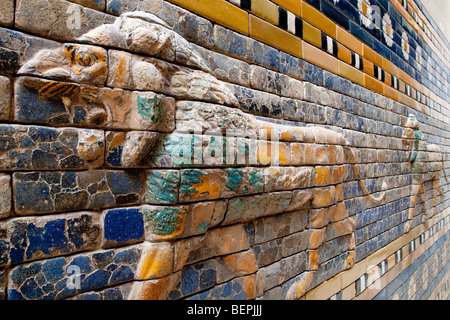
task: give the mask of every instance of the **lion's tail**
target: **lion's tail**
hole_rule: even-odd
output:
[[[383,191],[381,195],[378,197],[373,197],[369,192],[364,184],[364,182],[360,179],[359,174],[359,169],[355,166],[357,165],[353,165],[353,169],[355,173],[355,177],[359,180],[359,184],[365,195],[366,195],[367,199],[376,204],[379,204],[385,199],[386,195],[386,191]],[[386,185],[384,181],[383,184],[383,189],[385,189]]]

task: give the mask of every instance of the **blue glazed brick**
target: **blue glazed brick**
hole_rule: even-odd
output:
[[[373,46],[373,38],[369,33],[352,21],[349,21],[350,25],[350,30],[349,28],[350,33],[365,43],[370,47],[372,48]]]
[[[121,10],[121,0],[108,0],[107,7],[107,12],[115,15],[119,15]]]
[[[113,171],[100,170],[96,171],[81,171],[64,175],[64,180],[65,186],[73,186],[73,188],[64,188],[61,179],[54,179],[58,173],[49,174],[44,172],[22,173],[14,173],[13,180],[14,189],[13,196],[17,211],[23,214],[36,213],[73,211],[89,209],[106,208],[116,205],[135,204],[140,201],[142,192],[142,178],[143,172],[134,170],[120,171]],[[61,178],[63,173],[59,173]]]
[[[302,63],[303,65],[303,60],[297,58],[292,56],[289,54],[282,51],[280,51],[280,72],[287,74],[297,79],[303,79],[303,70]]]
[[[278,71],[280,70],[280,61],[281,63],[280,56],[280,51],[277,50],[269,46],[265,45],[264,46],[264,50],[262,62],[262,65],[271,69]]]
[[[107,289],[101,292],[103,300],[127,300],[128,297],[132,288],[132,283],[128,283],[117,287]]]
[[[43,263],[39,261],[31,263],[27,265],[21,265],[12,269],[9,275],[11,284],[8,288],[8,299],[14,300],[25,299],[37,299],[41,300],[52,299],[63,299],[86,292],[102,289],[106,287],[115,285],[135,279],[135,275],[136,269],[141,257],[142,249],[136,246],[127,248],[94,253],[90,253],[47,260]],[[120,254],[121,258],[115,259]]]
[[[318,10],[322,9],[321,8],[321,1],[319,0],[306,0],[304,1],[311,5]]]
[[[304,80],[312,82],[318,85],[323,85],[324,79],[323,73],[323,69],[308,62],[304,61],[302,61],[303,76],[304,78],[300,80]]]
[[[185,267],[182,274],[180,281],[176,287],[169,295],[169,299],[178,299],[197,292],[213,287],[215,284],[216,272],[214,264],[212,260],[207,261],[199,263]]]
[[[100,167],[103,163],[103,131],[96,130],[76,129],[71,129],[67,128],[59,129],[40,126],[35,126],[13,125],[2,124],[0,131],[0,142],[2,145],[0,152],[0,168],[6,170],[22,169],[26,170],[35,169],[44,169],[48,170],[59,169],[82,169]],[[91,143],[93,152],[88,156],[79,151],[78,146],[86,143]],[[92,143],[86,140],[92,138]],[[93,147],[98,146],[97,151]]]
[[[21,80],[16,85],[15,94],[17,107],[15,118],[20,121],[43,123],[49,123],[57,115],[66,113],[66,109],[62,100],[54,99],[41,99],[37,93],[37,91],[30,86],[27,86],[27,80]]]
[[[337,9],[334,5],[329,2],[325,0],[320,0],[320,11],[330,18],[342,27],[347,30],[349,29],[349,22],[350,20],[344,15],[343,15],[341,11]]]
[[[359,19],[359,13],[357,9],[353,6],[346,0],[341,0],[337,2],[336,1],[336,6],[344,12],[349,17],[354,21],[358,21]],[[348,23],[348,27],[347,30],[349,30],[350,23]]]
[[[174,30],[185,38],[189,41],[200,45],[211,49],[214,45],[214,35],[213,26],[211,22],[196,15],[190,13],[177,7],[164,4],[164,9],[175,12],[179,17],[174,26]],[[165,19],[165,17],[160,14],[161,18]]]
[[[94,214],[85,212],[87,213],[71,214],[63,218],[48,219],[40,218],[23,218],[19,221],[13,220],[7,224],[8,250],[3,251],[4,255],[1,260],[2,265],[7,263],[16,264],[39,257],[47,257],[65,254],[95,247],[99,243],[100,233],[100,226]]]
[[[42,272],[46,280],[51,283],[55,283],[64,277],[64,270],[63,266],[65,262],[65,258],[60,258],[58,259],[51,259],[44,262],[42,266]]]
[[[115,209],[109,210],[104,213],[104,237],[107,247],[127,243],[137,242],[143,240],[144,232],[144,224],[142,212],[140,212],[138,208],[125,208],[121,209]]]
[[[390,50],[384,44],[379,41],[374,39],[373,44],[374,45],[373,49],[378,53],[387,59],[390,59]],[[382,37],[383,39],[385,38],[383,37]],[[381,67],[380,65],[379,67]]]
[[[244,300],[254,298],[248,295],[251,293],[245,291],[245,277],[241,278],[237,278],[216,286],[209,290],[199,293],[187,298],[187,300]]]

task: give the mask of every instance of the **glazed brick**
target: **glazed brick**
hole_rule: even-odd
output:
[[[273,1],[286,9],[291,12],[298,16],[300,16],[301,10],[301,3],[297,2],[299,1],[291,0],[275,0]]]
[[[249,65],[243,61],[229,57],[223,54],[209,51],[199,46],[195,46],[196,50],[198,50],[206,62],[213,75],[219,79],[230,83],[234,83],[245,86],[249,86]]]
[[[250,275],[245,277],[236,278],[226,283],[216,286],[211,289],[205,291],[194,295],[188,298],[188,300],[248,300],[256,298],[256,281],[254,275]]]
[[[125,89],[154,91],[173,96],[179,99],[196,100],[200,100],[208,102],[231,105],[237,105],[237,100],[233,98],[232,94],[227,87],[216,78],[210,74],[199,70],[194,70],[156,59],[122,51],[110,50],[108,55],[110,65],[107,84],[112,87]],[[197,84],[199,80],[202,84],[200,89]],[[179,82],[179,86],[174,84]],[[146,72],[142,72],[145,68]]]
[[[409,152],[401,140],[407,114],[416,113],[427,142],[440,145],[444,155],[447,137],[445,94],[446,68],[428,46],[420,52],[433,71],[416,71],[415,50],[422,43],[404,18],[393,22],[396,43],[402,44],[399,35],[405,28],[410,42],[410,62],[404,62],[400,45],[394,44],[392,66],[386,63],[391,54],[372,37],[361,44],[358,35],[382,35],[380,30],[367,32],[363,26],[336,15],[339,9],[358,22],[357,1],[306,1],[314,6],[278,0],[264,3],[274,10],[256,10],[260,16],[271,15],[273,34],[254,40],[256,16],[247,17],[259,2],[217,0],[200,7],[189,0],[174,1],[194,13],[162,0],[137,1],[121,0],[52,0],[49,11],[59,22],[50,30],[39,21],[34,28],[29,24],[42,9],[17,1],[16,24],[20,30],[61,41],[73,40],[88,29],[113,22],[119,14],[139,10],[155,14],[173,28],[178,46],[152,58],[134,54],[128,44],[104,43],[100,46],[126,50],[102,51],[109,68],[109,84],[116,88],[103,87],[107,73],[98,79],[78,78],[69,70],[71,79],[50,81],[52,74],[26,73],[37,77],[12,78],[21,66],[43,62],[40,52],[43,48],[63,52],[63,44],[0,27],[0,68],[9,93],[14,85],[13,107],[8,104],[2,119],[16,124],[3,124],[5,154],[11,151],[12,144],[22,143],[20,159],[9,153],[3,166],[15,159],[23,165],[28,151],[42,156],[28,161],[37,166],[2,168],[23,171],[0,175],[0,197],[7,206],[1,209],[0,260],[13,266],[6,275],[0,272],[0,298],[130,299],[134,297],[160,299],[171,293],[172,299],[247,299],[260,297],[296,298],[350,267],[353,260],[361,261],[403,235],[411,203]],[[299,41],[308,39],[322,47],[322,35],[295,15],[312,22],[311,17],[330,18],[345,26],[336,26],[336,40],[348,48],[346,58],[364,56],[398,79],[402,95],[387,82],[365,88],[356,74],[337,68],[342,77],[313,64],[331,62],[302,49],[302,53],[311,63],[298,58],[298,53],[279,51],[286,33]],[[66,151],[87,161],[95,153],[81,132],[102,132],[104,146],[97,151],[104,163],[82,166],[44,166],[45,152],[64,157]],[[56,229],[56,222],[76,214],[93,216],[98,236],[90,246],[65,226]],[[427,271],[415,265],[394,283],[401,298],[427,296],[433,289],[408,290],[407,278],[421,287],[424,282],[415,275]],[[31,248],[25,249],[18,231],[6,226],[25,220],[43,230],[40,235],[51,239],[38,245],[33,234]],[[448,206],[449,185],[443,185],[444,197],[433,200],[432,182],[426,184],[427,207],[438,213]],[[71,259],[78,259],[83,270],[79,289],[66,288],[69,281],[78,279],[69,271],[59,268]],[[370,203],[358,183],[361,179],[371,193],[381,191],[383,180],[389,186],[382,204]],[[71,24],[70,10],[81,8],[82,18],[94,18],[77,30],[63,31]],[[268,132],[282,136],[274,145],[283,157],[266,154]],[[410,224],[413,228],[421,224],[425,205],[420,198]],[[220,155],[219,149],[244,151],[243,163],[233,156],[232,162]],[[44,86],[51,85],[71,93],[54,97],[46,96]],[[139,248],[122,262],[111,260],[116,252]],[[311,166],[308,183],[298,177],[303,165]],[[44,127],[10,135],[11,128],[39,128]],[[293,20],[301,23],[301,38],[292,27]],[[96,215],[92,212],[64,214],[65,211],[104,210]],[[333,214],[334,204],[346,208],[341,215]],[[238,137],[217,138],[231,129]],[[320,29],[333,34],[327,19]],[[150,70],[157,70],[161,78],[147,76]],[[191,49],[199,63],[187,57]],[[315,125],[321,125],[334,131],[320,131]],[[56,142],[75,146],[64,150]],[[432,99],[427,107],[417,101],[426,102],[425,96]],[[68,242],[80,243],[80,248],[69,247]],[[244,28],[244,35],[228,29]],[[187,54],[177,54],[180,43]],[[61,133],[56,140],[49,140],[54,132]],[[122,249],[95,251],[124,245]],[[24,265],[14,268],[13,258]],[[190,87],[193,78],[202,85]],[[222,21],[234,13],[239,18]],[[36,146],[25,144],[34,137]],[[422,97],[416,93],[417,89],[426,91]],[[320,222],[320,212],[329,214]],[[10,276],[9,286],[1,279]],[[208,82],[211,90],[200,87]],[[429,265],[438,270],[437,261]],[[88,229],[88,222],[78,228]],[[132,20],[142,26],[143,20]],[[185,36],[187,43],[175,34]],[[174,78],[180,86],[172,86]]]
[[[106,7],[106,1],[108,0],[68,0],[68,1],[79,4],[85,7],[100,11],[104,11]]]
[[[305,114],[301,108],[304,106],[304,102],[294,99],[280,97],[274,94],[266,93],[256,90],[249,89],[244,87],[234,85],[229,88],[234,92],[234,96],[238,99],[239,108],[243,111],[258,115],[275,117],[276,118],[282,118],[297,121],[306,121],[305,117],[308,115],[314,118],[315,114]],[[286,89],[282,91],[285,92]]]
[[[263,65],[271,69],[276,70],[280,70],[280,51],[263,43],[244,36],[230,30],[224,28],[218,25],[214,25],[214,31],[215,49],[230,56],[242,59],[250,63],[254,63],[259,65]]]
[[[331,278],[338,273],[343,271],[348,268],[347,261],[346,261],[349,256],[355,251],[348,251],[335,257],[320,265],[318,269],[314,272],[315,278],[314,276],[310,285],[312,288],[323,282]]]
[[[48,258],[73,253],[79,251],[96,249],[100,243],[101,235],[101,226],[98,214],[91,212],[82,212],[48,217],[30,218],[15,218],[1,224],[1,229],[6,233],[2,241],[2,246],[5,250],[2,256],[2,265],[13,265],[22,263],[26,261]]]
[[[160,241],[168,239],[172,239],[178,236],[184,235],[186,221],[186,217],[189,213],[189,206],[178,206],[142,206],[141,208],[144,221],[144,225],[145,239],[149,241]],[[139,217],[136,222],[140,225]]]
[[[53,126],[81,126],[95,128],[104,128],[146,130],[169,132],[174,129],[175,100],[152,92],[133,92],[125,90],[105,88],[93,89],[87,86],[70,83],[46,80],[28,77],[20,77],[15,84],[15,121],[19,122],[49,124]],[[52,85],[56,93],[47,95],[42,94],[42,90],[51,90]],[[88,101],[95,101],[97,106],[95,109]],[[64,103],[69,103],[68,108]]]
[[[305,271],[306,269],[306,260],[307,262],[306,252],[301,252],[259,269],[256,275],[260,282],[261,288],[264,292],[269,290],[283,283],[293,277]]]
[[[251,1],[251,12],[262,18],[266,21],[270,22],[274,25],[278,25],[278,10],[277,6],[273,3],[267,0],[255,0]]]
[[[186,218],[188,217],[190,227],[192,223],[192,218],[188,215],[189,211],[189,206],[161,206],[143,205],[136,207],[116,208],[103,211],[102,217],[104,226],[103,243],[104,248],[114,247],[127,244],[139,243],[145,240],[150,241],[163,241],[192,235],[188,232],[185,232]],[[207,229],[207,225],[204,231],[204,233]]]
[[[38,52],[43,49],[54,49],[60,47],[60,43],[46,39],[29,35],[18,31],[0,27],[0,39],[1,43],[0,54],[0,66],[2,67],[0,72],[7,75],[14,74],[19,70],[23,63],[34,56]]]
[[[176,104],[176,127],[177,131],[181,132],[185,131],[194,134],[202,133],[206,135],[218,135],[227,136],[229,141],[230,136],[237,137],[258,138],[258,133],[259,126],[252,116],[245,113],[239,109],[213,104],[191,101],[178,101]],[[219,121],[225,116],[230,120],[224,121]]]
[[[116,0],[106,0],[106,8],[106,12],[111,13],[109,14],[119,15],[126,12],[135,11],[143,11],[155,13],[161,10],[163,5],[163,1],[159,0],[143,1]]]
[[[318,259],[316,263],[321,264],[347,251],[354,248],[355,243],[354,242],[354,237],[351,235],[345,235],[347,236],[340,237],[326,242],[321,246],[319,247],[318,252]]]
[[[297,37],[293,35],[258,18],[250,14],[250,36],[258,40],[265,42],[290,54],[297,57],[302,58],[302,44],[301,40]]]
[[[161,171],[159,170],[146,171],[146,177],[145,190],[143,200],[145,203],[162,204],[171,204],[176,203],[178,199],[179,181],[179,172],[174,170]]]
[[[143,240],[144,236],[144,221],[142,213],[136,208],[122,208],[118,209],[112,209],[104,212],[103,220],[104,230],[104,248],[139,242]]]
[[[87,8],[62,0],[52,0],[48,2],[41,2],[37,5],[32,5],[27,1],[19,1],[16,6],[15,19],[15,24],[17,28],[40,35],[45,37],[56,38],[63,40],[73,40],[77,37],[98,26],[105,23],[114,23],[114,17],[98,11]],[[80,22],[72,21],[71,13],[79,14]],[[49,26],[53,26],[58,22],[57,26],[50,29]],[[46,16],[46,20],[41,18]],[[88,23],[83,23],[84,20]]]
[[[14,1],[12,0],[6,0],[3,4],[2,12],[0,14],[0,25],[9,26],[7,27],[12,26],[14,19]]]
[[[10,216],[12,207],[11,184],[11,176],[6,174],[1,174],[0,177],[0,219],[7,218]]]
[[[257,168],[247,168],[243,169],[237,168],[230,168],[226,169],[211,169],[209,170],[189,169],[181,171],[180,190],[180,201],[187,201],[210,200],[217,198],[226,198],[238,195],[250,194],[255,193],[259,193],[263,191],[264,183],[262,170]]]
[[[12,105],[11,96],[11,91],[12,87],[10,79],[6,77],[2,76],[0,76],[0,92],[2,92],[3,93],[0,99],[0,120],[9,120],[10,115],[11,111],[11,103]]]
[[[103,131],[98,130],[80,129],[57,129],[48,127],[15,125],[8,125],[2,124],[0,127],[1,139],[4,146],[0,156],[2,170],[32,170],[47,169],[51,170],[66,169],[78,169],[97,168],[103,165],[104,148],[105,144]]]
[[[310,272],[306,271],[285,282],[281,286],[281,299],[288,299],[299,298],[308,290],[313,287],[311,281],[316,275]],[[293,293],[296,295],[292,298]],[[300,294],[296,294],[299,292],[300,290]],[[294,289],[295,293],[292,292]]]
[[[206,232],[204,240],[198,248],[192,251],[185,264],[190,264],[199,261],[209,259],[209,258],[221,255],[225,255],[249,249],[254,240],[254,234],[253,230],[249,225],[243,224],[234,224],[234,225],[211,229]]]
[[[97,251],[65,257],[54,258],[22,265],[16,267],[11,270],[8,281],[8,300],[55,300],[64,299],[82,293],[91,291],[118,284],[135,279],[135,275],[136,269],[142,254],[142,249],[139,245],[113,250]]]
[[[175,31],[191,42],[198,44],[207,48],[211,48],[214,44],[213,29],[213,25],[210,21],[172,4],[162,0],[140,1],[118,0],[108,0],[107,7],[107,13],[118,15],[129,12],[140,11],[151,13],[164,20]]]
[[[252,249],[250,250],[217,258],[215,261],[216,265],[216,283],[221,283],[226,282],[236,277],[243,276],[254,273],[258,270],[255,255]]]
[[[12,181],[14,187],[13,196],[15,209],[18,214],[23,215],[91,209],[107,208],[119,205],[136,204],[141,200],[142,188],[142,172],[136,171],[116,171],[98,170],[96,171],[72,172],[63,172],[59,171],[47,172],[14,173]]]
[[[211,288],[215,285],[216,270],[213,261],[209,260],[208,261],[199,263],[192,265],[188,266],[183,269],[180,281],[176,287],[171,291],[169,295],[169,299],[176,300],[200,291]]]
[[[278,192],[276,193],[264,194],[252,196],[239,197],[229,200],[228,208],[223,224],[230,224],[238,222],[247,222],[257,218],[281,213],[289,209],[293,193],[291,192]]]
[[[295,211],[293,212],[285,213],[268,217],[263,218],[255,221],[255,243],[257,244],[278,238],[280,238],[292,233],[303,230],[306,226],[307,222],[308,212],[306,211]]]
[[[185,8],[192,11],[196,12],[205,17],[214,21],[217,21],[225,26],[244,34],[248,34],[249,32],[248,19],[248,13],[232,5],[223,0],[215,0],[212,2],[207,2],[193,3],[189,1],[183,0],[174,0],[172,2]]]

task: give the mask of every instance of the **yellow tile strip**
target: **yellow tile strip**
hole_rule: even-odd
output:
[[[338,75],[338,62],[337,58],[336,58],[322,50],[304,41],[303,42],[303,59],[326,70],[331,72]]]
[[[300,58],[302,58],[302,40],[288,32],[281,29],[263,20],[252,15],[250,15],[250,36],[255,39],[259,40]]]
[[[241,33],[248,35],[249,31],[248,13],[243,10],[224,0],[168,0],[171,2],[198,14],[204,17],[212,20]]]
[[[319,11],[310,5],[305,2],[302,2],[301,17],[303,20],[308,22],[312,25],[316,27],[330,36],[334,39],[336,39],[336,24]]]
[[[271,0],[275,3],[281,6],[287,10],[291,12],[297,16],[300,17],[301,13],[301,5],[302,1],[300,0]]]
[[[275,25],[278,25],[278,6],[272,2],[268,0],[252,0],[251,3],[251,10],[254,14],[271,23]]]

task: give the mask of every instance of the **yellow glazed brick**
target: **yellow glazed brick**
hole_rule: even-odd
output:
[[[390,74],[386,72],[385,73],[385,79],[384,83],[388,86],[392,86],[392,79]]]
[[[303,40],[302,46],[303,44],[303,59],[309,62],[335,74],[338,74],[338,60],[334,57],[308,43]]]
[[[310,23],[318,28],[330,36],[334,39],[336,39],[336,24],[320,12],[310,5],[305,2],[302,2],[301,17],[304,20]]]
[[[374,76],[374,64],[370,61],[364,58],[363,59],[363,71],[368,74],[372,76]]]
[[[353,267],[346,271],[342,273],[342,287],[346,287],[353,283],[367,271],[367,259],[365,259],[353,265]]]
[[[137,272],[137,277],[142,280],[157,278],[165,276],[171,273],[173,269],[173,254],[174,254],[172,246],[168,243],[163,243],[156,245],[149,245],[146,249]]]
[[[337,34],[336,40],[344,45],[361,56],[363,55],[362,44],[360,40],[359,40],[355,37],[345,30],[338,26],[337,27],[336,35]]]
[[[343,61],[347,63],[347,64],[351,64],[351,51],[340,43],[338,43],[338,58]]]
[[[278,4],[287,10],[299,17],[300,17],[301,11],[301,1],[299,0],[273,0],[273,2]]]
[[[302,30],[303,34],[303,40],[304,40],[310,43],[319,48],[321,48],[322,41],[321,36],[321,31],[307,23],[308,22],[303,21],[303,26]]]
[[[398,76],[398,69],[393,63],[388,60],[384,58],[382,58],[382,66],[378,66],[380,67],[387,72],[396,77]]]
[[[316,288],[310,291],[306,294],[306,300],[325,300],[329,298],[341,290],[341,275],[338,275],[326,281]]]
[[[399,102],[411,107],[412,107],[412,98],[406,95],[401,92],[399,92]]]
[[[342,290],[342,300],[351,300],[355,297],[356,293],[356,288],[354,284],[351,284]]]
[[[405,83],[409,85],[410,85],[411,81],[411,77],[405,72],[404,71],[399,69],[398,72],[398,78]]]
[[[398,83],[398,90],[403,93],[405,93],[406,88],[405,87],[405,83],[401,80],[399,80]]]
[[[367,290],[366,288],[366,293],[365,300],[371,300],[386,286],[387,282],[387,277],[384,277],[377,279],[375,282],[368,286]]]
[[[380,55],[365,44],[363,44],[363,57],[367,59],[376,65],[380,67],[382,66],[382,56]]]
[[[388,259],[388,270],[389,270],[395,265],[396,257],[395,259],[395,254],[393,254],[389,256]]]
[[[302,43],[301,39],[267,22],[252,15],[250,15],[250,36],[255,39],[262,41],[277,48],[293,55],[297,57],[302,58]]]
[[[251,11],[256,15],[273,24],[278,25],[278,6],[268,0],[252,0],[251,3]]]
[[[363,73],[359,70],[339,60],[338,65],[338,73],[339,75],[344,77],[349,80],[362,86],[364,86],[364,77]]]
[[[371,90],[380,94],[383,94],[383,88],[384,84],[380,81],[379,80],[372,77],[370,75],[364,74],[364,83],[366,88]]]
[[[385,84],[384,87],[384,95],[387,97],[396,101],[398,101],[399,97],[399,92],[390,86],[389,86]]]
[[[249,30],[248,13],[241,9],[224,0],[169,0],[173,3],[199,14],[204,17],[215,21],[225,26],[242,33],[249,35]]]

